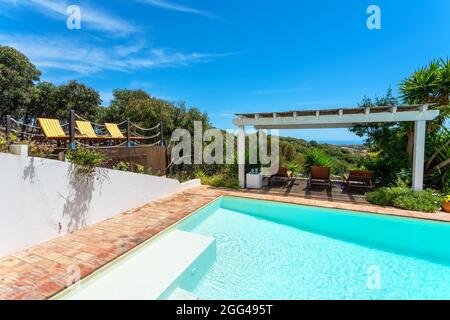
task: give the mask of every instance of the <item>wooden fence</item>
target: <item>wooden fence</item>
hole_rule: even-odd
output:
[[[136,164],[144,166],[145,172],[157,175],[165,175],[167,166],[166,147],[156,146],[136,146],[132,147],[118,147],[98,149],[106,156],[106,166],[111,167],[120,162],[130,163],[133,170]]]

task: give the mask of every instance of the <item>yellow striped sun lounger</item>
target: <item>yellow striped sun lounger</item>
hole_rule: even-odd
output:
[[[38,118],[38,121],[47,139],[59,139],[63,140],[68,138],[65,133],[61,125],[59,120],[56,119]]]
[[[113,139],[121,140],[125,140],[126,138],[124,135],[121,131],[117,124],[111,123],[105,123],[105,128],[106,126],[107,130]],[[130,140],[137,141],[141,141],[145,140],[145,138],[134,135],[130,137]]]
[[[125,137],[119,128],[117,124],[111,123],[105,123],[106,128],[112,138],[117,139],[125,139]]]
[[[91,123],[87,121],[82,121],[76,120],[78,121],[75,121],[77,127],[79,131],[81,136],[87,138],[98,138],[98,137],[93,128]]]

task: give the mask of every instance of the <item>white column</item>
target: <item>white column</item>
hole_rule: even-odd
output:
[[[414,142],[414,148],[413,171],[413,180],[412,182],[414,190],[419,191],[423,190],[424,169],[425,147],[425,139],[426,125],[426,121],[421,120],[415,122]]]
[[[240,187],[245,189],[245,127],[243,126],[239,126],[238,133],[238,157],[239,177]]]

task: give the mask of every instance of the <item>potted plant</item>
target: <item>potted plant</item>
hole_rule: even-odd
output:
[[[444,211],[450,213],[450,195],[446,195],[448,196],[444,197],[442,204],[442,207]]]

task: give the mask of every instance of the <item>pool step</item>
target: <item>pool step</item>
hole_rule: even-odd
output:
[[[72,300],[156,300],[165,292],[173,292],[172,288],[178,288],[180,279],[187,276],[196,278],[201,275],[206,261],[212,261],[215,257],[215,238],[177,230],[173,230],[154,240],[142,245],[132,252],[121,257],[107,267],[103,268],[76,288],[68,290],[57,298]]]
[[[176,288],[168,297],[167,300],[198,300],[198,296],[197,296],[193,293],[186,290],[180,288]]]

